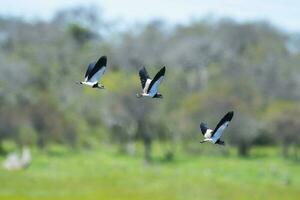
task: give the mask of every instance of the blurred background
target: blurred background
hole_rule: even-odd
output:
[[[1,0],[0,19],[0,199],[162,199],[299,199],[300,193],[300,2],[295,0],[278,0],[274,1],[218,0],[205,1],[199,0],[150,1],[82,0],[67,1]],[[167,68],[165,80],[159,88],[165,99],[136,99],[135,94],[141,90],[137,69],[145,65],[152,77],[164,64]],[[103,55],[108,55],[108,67],[102,81],[107,89],[101,91],[76,85],[75,81],[81,81],[88,64]],[[236,113],[224,136],[226,146],[198,143],[203,138],[198,125],[203,121],[213,128],[225,113],[232,110]],[[20,158],[21,166],[15,165]]]

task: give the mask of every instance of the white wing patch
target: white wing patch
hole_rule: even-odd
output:
[[[145,85],[145,87],[143,89],[143,93],[145,93],[146,94],[148,89],[151,82],[151,79],[147,79]]]
[[[101,78],[105,71],[106,67],[103,67],[93,75],[88,81],[89,82],[99,82]]]
[[[205,134],[204,133],[204,138],[208,138],[206,139],[210,138],[211,138],[211,137],[213,130],[209,129],[208,128]]]
[[[163,76],[159,78],[152,86],[149,92],[149,95],[152,97],[156,94],[158,90],[158,86],[159,86],[164,77]]]
[[[220,138],[222,135],[224,131],[227,127],[229,123],[230,122],[225,122],[223,125],[218,128],[212,138],[214,144],[219,138],[220,140]]]

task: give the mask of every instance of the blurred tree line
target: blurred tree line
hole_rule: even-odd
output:
[[[198,127],[200,121],[206,121],[213,129],[219,119],[229,110],[235,111],[235,117],[225,136],[230,144],[236,146],[240,155],[247,156],[252,145],[281,145],[284,156],[296,155],[300,142],[300,35],[284,33],[265,22],[239,23],[229,19],[215,21],[207,19],[193,22],[187,25],[170,26],[161,21],[153,21],[149,23],[135,25],[119,30],[113,22],[104,21],[95,8],[78,8],[58,12],[51,21],[41,21],[29,22],[19,18],[0,17],[0,152],[5,153],[2,143],[6,140],[14,141],[18,145],[31,145],[43,149],[52,144],[62,144],[74,148],[88,148],[105,143],[116,145],[122,152],[134,154],[137,141],[144,143],[146,161],[151,159],[151,149],[154,141],[158,141],[165,147],[166,157],[172,157],[176,146],[188,152],[203,148],[198,142],[202,136]],[[162,65],[167,66],[166,78],[160,90],[164,95],[164,100],[144,99],[136,99],[135,94],[140,88],[137,70],[144,65],[148,67],[150,74],[154,74]],[[79,87],[73,83],[81,79],[88,63],[102,55],[108,55],[109,68],[102,81],[107,89],[102,91]],[[293,146],[295,154],[289,153]]]

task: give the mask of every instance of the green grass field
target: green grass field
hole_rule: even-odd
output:
[[[269,156],[259,155],[262,150],[252,153],[257,156],[246,158],[240,158],[236,156],[220,156],[196,155],[192,156],[182,155],[176,155],[174,162],[161,162],[157,157],[151,165],[144,163],[141,155],[133,157],[118,154],[109,150],[98,150],[96,151],[84,151],[80,153],[61,152],[51,153],[33,153],[33,163],[29,168],[23,171],[6,171],[0,168],[0,199],[10,200],[14,199],[55,200],[67,200],[99,199],[107,200],[111,199],[130,200],[138,199],[145,200],[161,200],[168,199],[172,200],[218,199],[291,199],[300,199],[300,163],[275,156]],[[2,163],[3,156],[0,160]]]

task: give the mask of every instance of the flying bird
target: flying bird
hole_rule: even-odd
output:
[[[101,56],[97,62],[93,62],[89,64],[87,70],[85,74],[85,78],[83,82],[75,82],[78,84],[86,85],[93,88],[104,89],[104,86],[100,84],[99,83],[100,80],[104,73],[106,69],[107,63],[107,57],[105,56]]]
[[[219,122],[214,130],[208,128],[207,124],[202,122],[200,125],[200,128],[203,135],[205,139],[199,143],[210,142],[214,144],[225,145],[225,142],[220,140],[220,138],[222,135],[224,131],[228,126],[230,121],[232,120],[234,113],[233,111],[229,112],[228,112]]]
[[[162,98],[163,98],[163,95],[159,93],[158,92],[158,88],[164,77],[166,70],[164,66],[155,76],[152,81],[145,67],[142,67],[139,71],[139,75],[142,87],[142,93],[138,93],[136,96],[139,98],[143,97]]]

